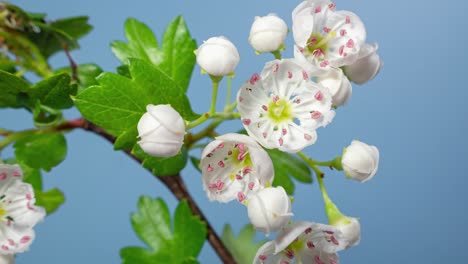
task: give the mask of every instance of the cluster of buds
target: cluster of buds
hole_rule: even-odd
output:
[[[383,64],[377,54],[377,44],[367,44],[364,25],[358,16],[351,12],[336,10],[336,5],[328,0],[308,0],[299,4],[292,13],[292,31],[294,39],[294,58],[282,59],[280,51],[285,49],[285,40],[288,30],[286,23],[279,17],[272,14],[262,17],[256,17],[250,31],[249,42],[257,53],[273,53],[277,59],[266,63],[262,71],[254,74],[241,86],[237,94],[236,104],[243,125],[248,135],[231,133],[220,136],[206,146],[202,153],[199,166],[202,172],[203,187],[210,201],[225,202],[237,201],[246,206],[249,219],[254,227],[268,235],[272,232],[279,232],[275,240],[267,243],[260,248],[253,262],[259,263],[311,263],[335,264],[339,262],[337,251],[359,244],[361,228],[358,219],[343,215],[328,197],[326,191],[322,190],[330,225],[308,222],[292,222],[291,198],[281,186],[272,187],[274,173],[272,161],[264,149],[275,149],[294,154],[315,143],[318,137],[316,130],[329,124],[335,116],[334,109],[348,102],[352,92],[352,83],[363,84],[374,78]],[[138,126],[141,148],[148,154],[158,157],[169,157],[177,154],[183,144],[186,127],[183,118],[169,105],[149,105]],[[232,76],[239,62],[240,56],[234,44],[225,37],[213,37],[204,42],[195,52],[199,66],[217,84],[223,76]],[[344,171],[347,177],[364,183],[376,174],[379,161],[379,153],[377,148],[355,140],[345,150],[342,156],[335,160],[333,167]]]

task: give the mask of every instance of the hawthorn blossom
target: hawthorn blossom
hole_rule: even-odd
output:
[[[347,241],[343,239],[343,235],[340,230],[332,226],[310,222],[295,222],[290,224],[279,233],[274,241],[267,242],[258,250],[253,262],[255,264],[281,264],[304,263],[329,264],[339,264],[339,256],[335,253],[347,247]]]
[[[347,77],[353,82],[357,84],[363,84],[374,78],[378,73],[383,64],[382,61],[377,53],[378,45],[376,44],[366,44],[360,49],[359,55],[357,61],[350,65],[344,66],[344,71]]]
[[[230,133],[216,138],[216,140],[208,144],[203,151],[201,156],[200,167],[202,173],[203,187],[208,197],[211,201],[228,202],[237,199],[239,202],[246,203],[249,198],[264,188],[271,186],[274,176],[273,164],[269,156],[264,149],[259,146],[251,137],[245,135]]]
[[[367,144],[357,140],[353,140],[349,146],[345,149],[341,160],[342,166],[347,177],[356,180],[360,182],[365,182],[369,180],[374,177],[378,169],[379,161],[379,152],[377,147],[373,146]]]
[[[255,195],[251,197],[248,203],[248,216],[252,224],[255,228],[264,232],[265,232],[267,237],[271,231],[277,231],[288,223],[293,214],[291,212],[291,201],[283,187],[279,186],[280,187],[274,187],[266,188],[260,191]]]
[[[21,169],[18,165],[14,165],[0,164],[0,255],[5,255],[14,254],[26,251],[32,242],[35,236],[33,228],[38,222],[42,221],[46,213],[44,208],[35,206],[35,200],[33,188],[30,184],[22,182],[23,175]],[[12,260],[12,256],[3,258]]]
[[[361,47],[365,43],[366,35],[365,27],[359,17],[354,13],[347,11],[335,11],[337,5],[327,0],[309,0],[303,2],[296,7],[292,14],[293,24],[292,28],[294,40],[300,52],[295,54],[296,57],[305,57],[309,62],[317,67],[325,68],[330,67],[340,67],[354,63],[358,58]]]
[[[315,130],[319,127],[326,126],[332,119],[335,113],[331,110],[332,100],[329,90],[309,79],[310,73],[306,72],[293,58],[285,60],[275,60],[267,63],[260,75],[254,74],[240,89],[237,96],[238,108],[243,124],[249,135],[253,137],[263,146],[267,148],[275,148],[287,152],[297,152],[316,141],[317,135]]]
[[[260,53],[269,52],[273,52],[281,49],[284,45],[284,43],[288,30],[286,23],[280,18],[274,14],[270,14],[262,17],[256,17],[250,29],[249,42],[255,50],[256,52]]]
[[[185,133],[185,126],[184,121],[178,112],[169,105],[154,105],[150,104],[146,106],[147,111],[140,119],[137,126],[140,140],[138,143],[145,153],[157,157],[171,157],[177,155],[182,146]]]
[[[195,52],[197,62],[204,71],[212,76],[224,76],[228,75],[233,74],[236,67],[239,62],[240,58],[238,51],[234,44],[226,38],[221,36],[222,37],[214,37],[210,38],[203,43]]]

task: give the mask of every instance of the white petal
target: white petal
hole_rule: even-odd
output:
[[[351,221],[350,222],[339,224],[335,226],[342,232],[343,236],[343,237],[347,242],[348,245],[347,248],[358,245],[360,241],[361,234],[360,233],[360,224],[358,219],[354,218],[350,217],[352,218],[347,218]]]
[[[378,73],[383,65],[382,61],[377,53],[378,45],[376,44],[371,45],[366,43],[360,50],[358,60],[354,63],[350,65],[345,66],[344,70],[349,79],[353,82],[357,84],[363,84],[374,78]]]
[[[35,234],[33,229],[24,227],[20,228],[14,226],[14,224],[9,226],[2,224],[0,227],[0,254],[10,254],[19,253],[23,252],[27,250],[34,239],[35,238]]]
[[[295,240],[307,229],[311,227],[314,223],[310,222],[294,222],[284,227],[278,234],[275,240],[274,239],[275,246],[274,250],[275,248],[274,254],[276,254],[286,248]]]
[[[312,223],[310,229],[306,229],[301,235],[300,239],[306,243],[311,242],[310,247],[307,248],[313,248],[329,253],[334,253],[341,250],[345,249],[348,245],[348,241],[344,239],[343,235],[341,231],[335,227],[328,225],[317,223]]]
[[[310,249],[308,248],[303,251],[302,250],[301,259],[302,263],[325,264],[339,264],[339,258],[337,254],[335,253],[327,253],[323,251],[315,249]]]
[[[271,240],[259,248],[253,261],[254,264],[278,264],[279,262],[280,256],[274,254],[274,244]]]
[[[4,194],[5,196],[2,201],[6,216],[11,217],[13,220],[15,226],[22,226],[26,227],[31,228],[39,222],[42,221],[46,214],[44,208],[35,206],[35,202],[34,191],[31,185],[27,183],[24,183],[18,180],[16,180]]]
[[[352,92],[352,88],[351,84],[340,68],[329,67],[329,71],[325,75],[318,77],[318,83],[329,89],[332,96],[332,102],[334,106],[341,106],[347,103],[351,96]]]
[[[14,264],[15,262],[15,255],[13,254],[8,254],[6,255],[0,254],[0,264]]]

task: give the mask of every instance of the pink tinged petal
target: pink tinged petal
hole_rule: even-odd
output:
[[[239,202],[243,202],[244,201],[246,197],[244,193],[240,192],[237,194],[237,197]]]
[[[290,80],[293,76],[292,72],[288,72],[288,77]]]
[[[347,16],[345,20],[346,25],[347,24],[350,24],[351,22],[351,20],[349,16]]]
[[[24,244],[28,243],[31,239],[31,237],[29,236],[24,236],[20,239],[20,243]]]
[[[330,10],[333,10],[331,11],[335,10],[336,6],[336,3],[330,3],[328,6]]]
[[[1,173],[0,176],[0,180],[5,180],[7,178],[7,174],[5,173]]]
[[[259,257],[260,261],[261,259],[262,261],[267,259],[267,256],[265,255],[260,255]]]
[[[353,39],[349,39],[347,43],[346,44],[347,47],[349,48],[353,48],[355,44]]]
[[[347,31],[345,29],[341,29],[340,32],[340,34],[343,38],[347,33]]]
[[[319,119],[322,115],[320,111],[312,111],[311,113],[310,111],[311,117],[311,118],[317,120],[315,119]]]
[[[289,259],[293,259],[294,257],[294,253],[291,249],[287,249],[286,251],[285,249],[285,256],[289,258]]]
[[[251,124],[251,119],[246,118],[242,120],[243,124],[248,126],[249,125]]]
[[[260,77],[258,73],[254,73],[251,77],[249,81],[251,85],[255,85],[256,82],[260,80]]]
[[[319,6],[315,8],[314,12],[316,13],[320,13],[322,9],[321,6]]]
[[[332,28],[327,27],[323,27],[323,31],[326,33],[330,33],[331,29]]]
[[[248,185],[249,190],[253,190],[255,184],[253,183],[255,182],[250,182]]]
[[[320,91],[319,91],[315,94],[314,98],[318,101],[322,101],[324,97],[323,93]]]
[[[306,245],[308,246],[306,247],[313,249],[311,248],[315,248],[315,245],[312,243],[314,242],[308,241]]]
[[[17,171],[13,171],[12,175],[15,177],[21,177],[21,173]]]
[[[309,77],[306,71],[302,71],[303,79],[305,80],[309,79]]]
[[[219,167],[224,168],[225,166],[224,162],[223,161],[219,161],[218,164]]]

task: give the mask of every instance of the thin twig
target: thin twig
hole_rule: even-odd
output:
[[[201,211],[197,204],[191,196],[187,189],[185,184],[180,174],[176,175],[168,176],[154,176],[164,184],[174,195],[179,200],[186,200],[193,214],[200,217],[201,220],[206,224],[208,232],[207,237],[209,242],[224,264],[235,264],[236,262],[233,257],[212,227],[208,220]],[[69,128],[74,127],[79,127],[83,129],[94,133],[104,138],[113,144],[117,138],[109,134],[100,127],[82,118],[80,119],[72,120],[69,125]],[[144,161],[132,154],[130,150],[126,150],[125,153],[134,160],[140,164]]]
[[[78,74],[77,73],[78,67],[74,60],[73,59],[68,48],[68,46],[65,42],[62,46],[63,49],[70,63],[71,73],[72,79],[77,82],[79,82]]]

